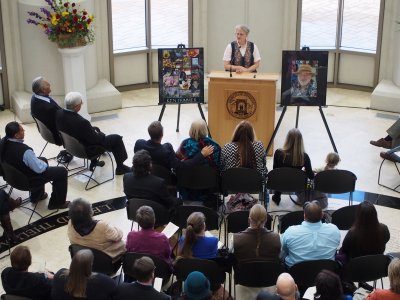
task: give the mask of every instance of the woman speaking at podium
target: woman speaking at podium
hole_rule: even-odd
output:
[[[245,72],[255,72],[259,66],[261,58],[258,48],[255,44],[247,39],[250,29],[245,25],[236,25],[235,28],[236,40],[227,45],[223,57],[225,71],[240,73]]]

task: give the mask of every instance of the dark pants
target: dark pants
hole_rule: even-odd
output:
[[[122,141],[122,136],[115,134],[110,134],[105,137],[104,141],[102,146],[106,148],[107,150],[112,152],[114,156],[117,166],[117,167],[122,166],[124,162],[127,158],[128,157],[123,140]]]
[[[68,172],[64,167],[48,167],[46,171],[36,176],[30,177],[29,180],[31,188],[31,200],[35,201],[41,198],[45,191],[45,183],[52,181],[52,191],[49,203],[50,206],[60,206],[66,201]]]

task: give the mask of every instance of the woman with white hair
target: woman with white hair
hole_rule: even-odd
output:
[[[248,41],[248,35],[250,31],[249,27],[245,25],[241,24],[235,26],[235,30],[236,40],[227,45],[223,56],[224,66],[225,70],[238,73],[247,72],[256,72],[256,71],[260,64],[261,59],[259,51],[257,46],[252,42]]]

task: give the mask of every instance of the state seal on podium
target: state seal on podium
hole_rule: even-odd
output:
[[[236,118],[242,119],[246,119],[252,116],[255,112],[257,108],[257,104],[255,99],[251,93],[244,91],[233,92],[226,100],[226,108],[230,115]]]

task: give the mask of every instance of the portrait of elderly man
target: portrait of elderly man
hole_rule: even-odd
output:
[[[315,70],[311,65],[307,64],[303,64],[298,67],[298,71],[294,74],[297,74],[297,80],[292,81],[291,94],[292,97],[317,97],[317,86],[316,82],[313,78],[315,75]]]

